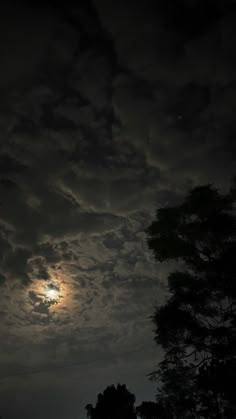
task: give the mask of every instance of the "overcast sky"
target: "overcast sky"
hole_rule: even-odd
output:
[[[154,399],[156,385],[149,382],[147,375],[154,369],[161,355],[153,340],[151,319],[154,304],[163,301],[165,277],[171,266],[157,266],[145,242],[145,229],[152,220],[157,207],[173,203],[194,185],[212,182],[221,188],[226,188],[235,169],[236,59],[236,2],[232,0],[184,0],[159,2],[155,0],[95,0],[73,1],[24,2],[17,5],[10,1],[0,9],[0,316],[0,415],[5,419],[72,419],[85,417],[84,405],[96,401],[96,395],[109,384],[124,383],[137,397],[137,401]]]

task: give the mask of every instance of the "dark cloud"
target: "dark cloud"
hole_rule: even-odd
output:
[[[186,1],[146,2],[96,0],[92,2],[48,2],[1,6],[0,29],[0,88],[1,92],[0,109],[0,259],[1,310],[0,391],[1,413],[8,419],[15,417],[73,417],[82,411],[85,404],[94,400],[97,393],[110,383],[125,382],[140,400],[150,397],[155,391],[146,377],[161,356],[153,344],[150,317],[155,301],[162,301],[165,295],[165,278],[172,265],[157,266],[146,245],[144,230],[150,222],[156,207],[178,201],[188,188],[201,182],[215,182],[222,187],[226,187],[235,169],[235,72],[236,68],[235,43],[235,1]],[[50,298],[49,290],[59,291]]]

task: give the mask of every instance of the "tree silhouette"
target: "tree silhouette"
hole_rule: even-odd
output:
[[[206,185],[195,188],[189,192],[182,204],[159,209],[156,214],[156,218],[147,230],[149,247],[154,253],[156,260],[161,262],[173,259],[184,264],[184,268],[173,271],[168,277],[169,296],[165,304],[156,308],[153,318],[155,326],[155,341],[163,347],[165,356],[157,372],[153,372],[152,379],[159,377],[162,383],[158,398],[168,396],[168,402],[177,417],[231,418],[235,408],[232,395],[232,387],[228,383],[226,378],[229,371],[236,376],[236,285],[235,281],[236,261],[236,224],[235,215],[236,189],[234,184],[228,194],[221,193],[211,185]]]
[[[141,405],[136,408],[136,412],[138,416],[142,419],[171,419],[171,415],[168,411],[166,407],[160,403],[161,402],[157,403],[152,401],[143,401]]]
[[[107,387],[103,393],[98,394],[97,401],[94,408],[92,404],[88,404],[85,408],[87,411],[87,417],[91,419],[136,419],[136,414],[134,405],[135,401],[135,395],[130,392],[125,385],[118,384],[117,387],[113,385]]]

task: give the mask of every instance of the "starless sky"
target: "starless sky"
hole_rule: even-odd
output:
[[[155,385],[149,382],[147,374],[155,368],[161,354],[154,344],[150,317],[155,303],[163,300],[165,275],[170,266],[158,266],[146,246],[144,230],[154,217],[156,207],[177,201],[189,187],[202,183],[214,182],[220,187],[226,187],[235,170],[236,60],[236,2],[232,0],[138,0],[88,0],[74,2],[69,1],[9,2],[0,9],[0,328],[0,413],[6,419],[22,418],[27,419],[72,419],[85,417],[84,405],[95,401],[97,393],[110,384],[125,383],[140,401],[154,399]]]

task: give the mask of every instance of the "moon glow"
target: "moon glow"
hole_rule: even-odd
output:
[[[44,291],[46,299],[49,301],[57,302],[59,300],[60,296],[60,291],[59,287],[53,284],[48,284],[50,285],[47,285]]]

